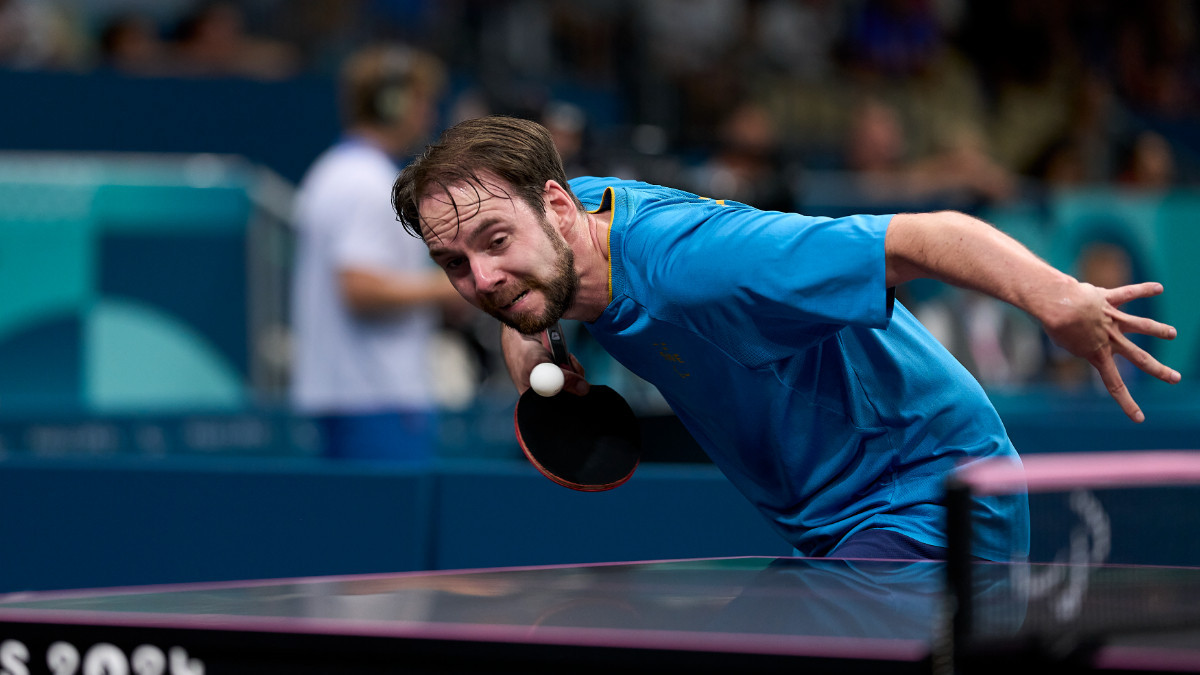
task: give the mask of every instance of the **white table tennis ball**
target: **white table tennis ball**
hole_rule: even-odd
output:
[[[562,368],[552,363],[541,363],[532,370],[530,376],[530,387],[541,396],[549,397],[558,394],[564,386],[565,378]]]

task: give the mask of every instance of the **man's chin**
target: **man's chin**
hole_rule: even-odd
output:
[[[547,316],[530,316],[526,315],[512,316],[496,312],[491,315],[511,328],[525,335],[537,335],[558,323],[559,318]]]

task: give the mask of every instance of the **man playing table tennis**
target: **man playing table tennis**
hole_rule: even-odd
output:
[[[979,220],[951,212],[829,219],[766,211],[639,182],[586,176],[568,182],[549,133],[534,122],[493,116],[461,123],[448,130],[397,178],[392,202],[403,225],[419,236],[464,298],[505,323],[504,350],[513,381],[524,391],[534,365],[552,360],[538,333],[563,318],[580,321],[616,360],[656,387],[716,465],[802,555],[886,558],[941,558],[945,544],[942,493],[944,476],[962,462],[998,456],[1019,460],[997,414],[977,382],[893,297],[894,286],[922,276],[987,293],[1021,308],[1040,321],[1054,342],[1091,363],[1128,416],[1139,423],[1144,417],[1122,382],[1113,359],[1118,353],[1152,375],[1173,384],[1181,377],[1126,339],[1128,331],[1172,340],[1175,328],[1117,310],[1124,302],[1161,293],[1159,283],[1143,283],[1107,290],[1081,283],[1046,264],[1015,241]],[[975,504],[976,556],[1007,560],[1028,545],[1028,511],[1024,498],[979,498]],[[588,386],[579,374],[570,374],[566,388],[580,392]]]

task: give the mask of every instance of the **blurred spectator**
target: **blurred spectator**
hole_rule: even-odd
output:
[[[853,178],[864,200],[883,204],[937,202],[956,205],[997,202],[1011,198],[1016,188],[1015,177],[995,162],[987,153],[981,133],[968,128],[947,131],[945,148],[925,157],[910,159],[907,155],[906,133],[899,114],[894,107],[877,100],[869,99],[852,112],[846,150],[847,167],[855,174]]]
[[[880,101],[868,99],[850,114],[850,128],[847,136],[845,153],[847,168],[865,175],[886,174],[891,172],[903,162],[906,152],[905,133],[898,112],[892,107]]]
[[[1067,135],[1054,139],[1048,146],[1030,169],[1031,175],[1039,179],[1045,187],[1052,189],[1080,186],[1095,180],[1092,169],[1095,165],[1087,161],[1085,144],[1078,138],[1071,135]]]
[[[1174,182],[1175,164],[1172,149],[1166,139],[1160,134],[1150,131],[1143,131],[1132,140],[1125,153],[1117,179],[1118,184],[1124,188],[1149,191],[1160,191],[1170,188]]]
[[[47,68],[52,69],[70,68],[83,65],[85,40],[60,7],[52,3],[41,0],[0,0],[0,65],[21,69]]]
[[[247,33],[243,11],[234,2],[212,2],[205,4],[184,19],[178,27],[175,44],[176,64],[181,74],[208,76],[239,76],[263,79],[280,79],[296,74],[300,66],[299,54],[292,46],[279,41],[257,37]]]
[[[335,75],[340,64],[358,48],[375,40],[396,38],[407,44],[418,44],[404,36],[394,36],[388,29],[395,24],[391,15],[381,15],[381,6],[389,6],[396,3],[384,2],[369,3],[362,0],[253,0],[253,12],[246,17],[258,32],[291,45],[302,57],[304,69],[320,75]],[[410,23],[406,26],[420,34],[426,27]]]
[[[796,179],[796,173],[787,166],[773,120],[763,107],[754,103],[742,103],[722,123],[718,133],[717,146],[710,158],[694,170],[691,182],[694,191],[701,195],[742,202],[764,210],[795,211],[798,206],[790,184]]]
[[[461,300],[441,271],[433,266],[421,241],[409,236],[396,222],[388,196],[398,168],[394,161],[427,139],[435,121],[434,108],[442,89],[442,66],[428,55],[397,46],[371,47],[350,57],[343,72],[341,87],[346,137],[318,158],[301,183],[296,200],[295,223],[298,233],[293,303],[295,341],[293,399],[298,410],[315,418],[322,429],[327,454],[334,457],[426,461],[433,456],[437,443],[432,343],[440,323],[439,306],[460,306]]]
[[[969,2],[960,44],[973,62],[990,101],[987,125],[993,154],[999,164],[1011,171],[1023,171],[1030,167],[1065,127],[1072,98],[1083,72],[1083,59],[1071,29],[1071,3],[1036,0],[1010,0],[1003,2]]]
[[[561,101],[552,101],[543,112],[541,122],[550,132],[562,158],[567,177],[571,178],[583,175],[595,175],[596,173],[589,165],[588,151],[586,135],[587,118],[585,112],[579,106]]]
[[[725,59],[736,48],[746,21],[746,3],[727,0],[657,0],[635,4],[646,38],[649,42],[654,65],[674,75],[700,74],[711,69]]]
[[[765,66],[801,80],[816,81],[835,75],[835,49],[843,31],[843,4],[835,0],[764,0],[750,4],[754,46]]]
[[[1082,250],[1077,261],[1077,272],[1081,280],[1099,287],[1108,289],[1115,288],[1133,283],[1132,259],[1125,248],[1114,243],[1099,241],[1088,244]]]
[[[646,94],[644,118],[671,131],[678,144],[686,147],[702,145],[710,141],[711,133],[735,102],[746,97],[749,83],[743,64],[744,51],[751,43],[746,3],[727,0],[657,0],[633,4],[647,49],[643,61]]]
[[[1121,3],[1113,37],[1116,78],[1120,90],[1133,108],[1143,114],[1165,118],[1177,118],[1195,111],[1197,104],[1195,76],[1198,14],[1194,3],[1176,0],[1158,0],[1149,2]]]
[[[636,38],[632,33],[632,22],[626,0],[550,0],[548,3],[553,22],[552,27],[556,59],[562,68],[559,75],[578,81],[603,85],[625,85],[624,76],[629,74],[630,62],[637,52]]]
[[[136,75],[165,75],[174,71],[168,46],[160,37],[156,24],[146,15],[135,13],[117,15],[108,21],[101,34],[99,42],[101,63],[105,66],[124,73]]]
[[[496,68],[502,66],[508,71],[505,75],[518,81],[524,78],[545,80],[553,75],[552,26],[546,3],[535,0],[511,0],[498,6],[496,18],[481,37],[484,42],[491,43],[493,62],[486,67]]]
[[[1076,87],[1064,125],[1057,136],[1048,143],[1039,156],[1027,170],[1028,174],[1043,181],[1049,187],[1065,187],[1110,182],[1116,172],[1115,139],[1120,135],[1124,120],[1113,94],[1112,86],[1102,74],[1091,71]]]

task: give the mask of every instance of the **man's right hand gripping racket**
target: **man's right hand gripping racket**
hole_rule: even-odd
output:
[[[582,396],[562,391],[551,397],[541,396],[531,388],[521,395],[514,414],[517,440],[527,458],[541,473],[560,485],[580,491],[603,491],[617,487],[629,479],[640,462],[641,452],[641,437],[636,417],[629,405],[615,390],[603,385],[592,385],[588,393]],[[556,325],[546,331],[554,362],[563,367],[569,363],[569,355],[560,325]]]

